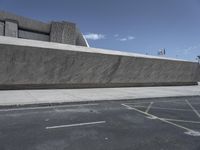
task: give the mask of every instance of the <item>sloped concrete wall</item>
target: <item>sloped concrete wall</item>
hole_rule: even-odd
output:
[[[19,39],[0,37],[0,88],[3,89],[26,88],[61,88],[94,87],[112,87],[127,86],[172,85],[187,85],[196,84],[199,77],[199,70],[200,66],[196,63],[178,60],[166,59],[155,57],[144,56],[136,54],[102,50],[83,47],[60,44]]]

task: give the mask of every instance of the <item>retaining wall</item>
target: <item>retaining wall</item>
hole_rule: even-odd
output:
[[[196,84],[200,77],[200,65],[197,63],[180,60],[156,57],[123,52],[106,50],[63,44],[21,39],[0,36],[0,89],[7,89],[32,88],[71,88],[94,87],[108,87],[131,86],[147,86],[170,85],[189,85]]]

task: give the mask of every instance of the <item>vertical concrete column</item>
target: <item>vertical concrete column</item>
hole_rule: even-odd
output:
[[[50,42],[55,42],[67,44],[75,45],[76,35],[76,25],[74,23],[64,22],[52,22],[51,26],[50,37]]]
[[[5,36],[14,37],[18,37],[18,24],[16,22],[12,21],[5,21]]]
[[[4,22],[0,22],[0,36],[3,36],[4,34]]]

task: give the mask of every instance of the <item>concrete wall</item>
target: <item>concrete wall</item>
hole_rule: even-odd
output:
[[[23,30],[19,30],[19,38],[28,39],[36,40],[45,41],[49,41],[50,39],[49,35],[40,33],[32,32]]]
[[[38,21],[24,17],[13,14],[8,12],[2,11],[0,11],[0,21],[11,20],[12,20],[17,22],[19,26],[19,28],[22,28],[28,30],[40,32],[45,33],[49,33],[50,31],[50,24],[44,23],[40,21]]]
[[[16,22],[10,21],[5,21],[5,36],[14,37],[18,37],[18,24]]]
[[[27,40],[4,37],[0,37],[0,89],[27,88],[61,88],[84,87],[107,87],[130,86],[168,85],[185,85],[196,84],[199,77],[199,70],[200,66],[196,63],[178,60],[146,56],[136,54],[90,48],[60,44]]]
[[[76,28],[76,38],[75,45],[82,46],[84,46],[89,47],[89,45],[87,41],[83,35],[77,27]]]
[[[17,37],[27,39],[37,40],[44,41],[54,42],[73,45],[88,46],[87,42],[84,38],[80,31],[76,28],[76,24],[64,21],[58,22],[44,23],[40,21],[34,20],[24,17],[15,15],[15,14],[10,13],[2,11],[0,11],[0,35],[8,36],[13,37]],[[4,25],[5,23],[5,27],[4,29]]]
[[[0,36],[4,36],[4,27],[5,25],[3,24],[5,23],[0,21]]]
[[[70,44],[75,45],[75,39],[76,41],[75,37],[76,25],[74,23],[64,22],[52,22],[51,24],[50,41],[50,42],[54,42],[66,44]]]

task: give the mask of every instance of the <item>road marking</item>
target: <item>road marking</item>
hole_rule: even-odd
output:
[[[185,100],[188,105],[189,105],[196,115],[200,118],[200,115],[198,111],[194,108],[190,102],[186,99],[187,100]]]
[[[169,102],[178,103],[183,103],[181,102],[185,100],[164,100],[166,101],[162,100],[155,100],[154,103],[165,103]],[[128,102],[124,104],[141,104],[150,103],[148,101],[146,102]]]
[[[166,110],[170,110],[183,111],[190,111],[191,112],[192,111],[193,113],[193,110],[181,109],[171,108],[167,108],[155,107],[151,107],[151,109],[157,109]],[[146,108],[146,106],[145,106],[133,106],[136,108],[141,108],[139,107]]]
[[[53,106],[48,106],[34,107],[20,108],[16,108],[4,109],[0,109],[0,112],[15,111],[30,110],[46,109],[58,108],[73,107],[88,106],[96,106],[100,104],[75,104],[73,105],[62,105],[58,106],[60,105],[55,106],[57,105]]]
[[[120,104],[126,107],[127,109],[134,110],[140,113],[148,116],[152,118],[156,118],[156,119],[166,123],[177,127],[183,129],[187,131],[187,132],[184,133],[186,134],[196,136],[200,136],[200,132],[196,131],[180,125],[174,123],[169,121],[162,118],[160,118],[154,115],[150,114],[146,112],[144,112],[140,110],[133,107],[129,106],[125,104]]]
[[[123,106],[127,108],[128,109],[134,109],[132,107],[126,104],[120,104]]]
[[[54,126],[46,127],[46,129],[51,129],[64,128],[70,127],[83,126],[88,125],[101,124],[106,123],[106,121],[96,121],[98,122],[94,122],[80,123],[74,124],[62,125]]]
[[[184,120],[174,119],[162,118],[163,119],[170,121],[180,122],[189,123],[200,124],[200,121],[192,121]]]
[[[148,113],[151,107],[154,102],[151,102],[147,108],[145,112]]]

